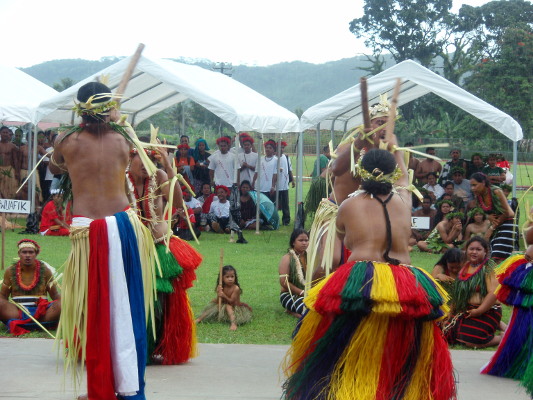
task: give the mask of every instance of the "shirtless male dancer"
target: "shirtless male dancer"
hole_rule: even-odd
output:
[[[148,229],[143,226],[133,210],[129,210],[129,203],[125,188],[126,171],[129,161],[130,145],[127,132],[118,123],[120,115],[109,88],[99,82],[90,82],[78,90],[76,110],[83,120],[80,125],[63,134],[56,140],[50,166],[51,171],[56,174],[68,171],[72,185],[73,211],[74,216],[71,231],[72,249],[63,274],[63,309],[57,336],[68,349],[65,361],[67,367],[72,368],[76,377],[78,357],[86,361],[88,395],[79,398],[94,400],[124,399],[144,399],[144,376],[147,340],[146,319],[147,308],[152,304],[150,281],[152,264],[148,259],[153,256],[153,243]]]
[[[2,126],[0,129],[0,192],[3,198],[14,199],[15,194],[20,176],[20,152],[18,147],[13,143],[11,141],[13,134],[11,130],[6,126]]]

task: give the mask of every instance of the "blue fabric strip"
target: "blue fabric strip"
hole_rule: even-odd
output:
[[[147,335],[144,302],[144,294],[142,276],[142,270],[136,236],[132,225],[126,212],[121,212],[114,215],[116,218],[121,241],[122,254],[128,290],[133,327],[136,345],[139,376],[139,390],[136,395],[130,396],[121,396],[121,398],[135,400],[143,400],[146,398],[144,393],[145,385],[145,379],[144,381],[147,355]]]

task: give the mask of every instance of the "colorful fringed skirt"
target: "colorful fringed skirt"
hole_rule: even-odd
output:
[[[171,365],[183,363],[196,356],[197,352],[196,328],[190,302],[186,291],[192,286],[196,276],[195,270],[202,263],[202,257],[195,249],[182,239],[172,236],[167,247],[164,243],[156,244],[156,249],[160,268],[156,276],[157,298],[155,305],[155,324],[156,336],[151,335],[151,326],[148,330],[149,343],[148,347],[149,363],[154,359],[165,365]]]
[[[306,299],[307,312],[300,321],[296,329],[291,348],[285,358],[283,368],[287,376],[283,389],[285,399],[326,399],[330,400],[377,399],[425,399],[446,400],[455,398],[455,387],[449,350],[440,330],[434,322],[447,312],[447,295],[428,273],[418,268],[405,265],[393,265],[377,262],[348,262],[312,289]]]
[[[78,384],[81,373],[79,361],[86,363],[88,397],[95,400],[114,399],[116,394],[138,400],[144,399],[144,380],[147,345],[147,320],[152,314],[153,307],[155,250],[150,232],[139,220],[132,210],[94,221],[84,217],[75,217],[70,235],[72,248],[62,275],[62,310],[56,338],[65,348],[65,369],[71,369]]]
[[[513,308],[508,327],[497,350],[487,365],[482,369],[481,373],[519,380],[525,387],[530,396],[533,396],[533,264],[525,259],[522,254],[510,257],[497,268],[496,272],[500,285],[496,291],[497,298],[503,303],[514,307]]]

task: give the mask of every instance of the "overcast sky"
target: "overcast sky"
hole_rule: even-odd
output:
[[[82,1],[74,0],[0,0],[0,14],[2,22],[1,58],[0,63],[16,67],[26,67],[55,59],[78,58],[96,60],[106,56],[126,56],[132,54],[140,41],[146,45],[143,55],[155,58],[175,58],[179,57],[204,58],[214,61],[253,65],[268,65],[286,61],[300,60],[315,63],[320,63],[354,56],[365,51],[363,41],[349,32],[349,21],[362,15],[363,0],[217,0],[187,0],[177,1],[147,0],[143,1],[133,0]],[[489,0],[454,0],[454,11],[458,10],[461,4],[481,5]]]

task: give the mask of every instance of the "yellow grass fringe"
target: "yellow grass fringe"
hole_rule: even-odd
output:
[[[315,217],[310,231],[309,244],[307,252],[308,260],[305,281],[305,290],[306,296],[312,285],[312,277],[317,268],[322,267],[328,277],[332,270],[332,263],[335,250],[336,232],[336,218],[339,206],[327,199],[323,199],[320,204],[315,214]]]
[[[433,356],[434,340],[434,325],[430,322],[422,323],[419,355],[417,361],[413,374],[405,393],[404,398],[406,400],[432,399],[431,384]]]
[[[360,325],[333,370],[329,394],[327,400],[366,400],[375,399],[378,386],[383,353],[387,336],[389,317],[371,312]]]
[[[374,262],[374,274],[371,293],[370,294],[371,299],[375,302],[372,309],[373,313],[389,314],[390,317],[401,313],[401,307],[399,303],[398,293],[397,293],[395,280],[389,264]]]

